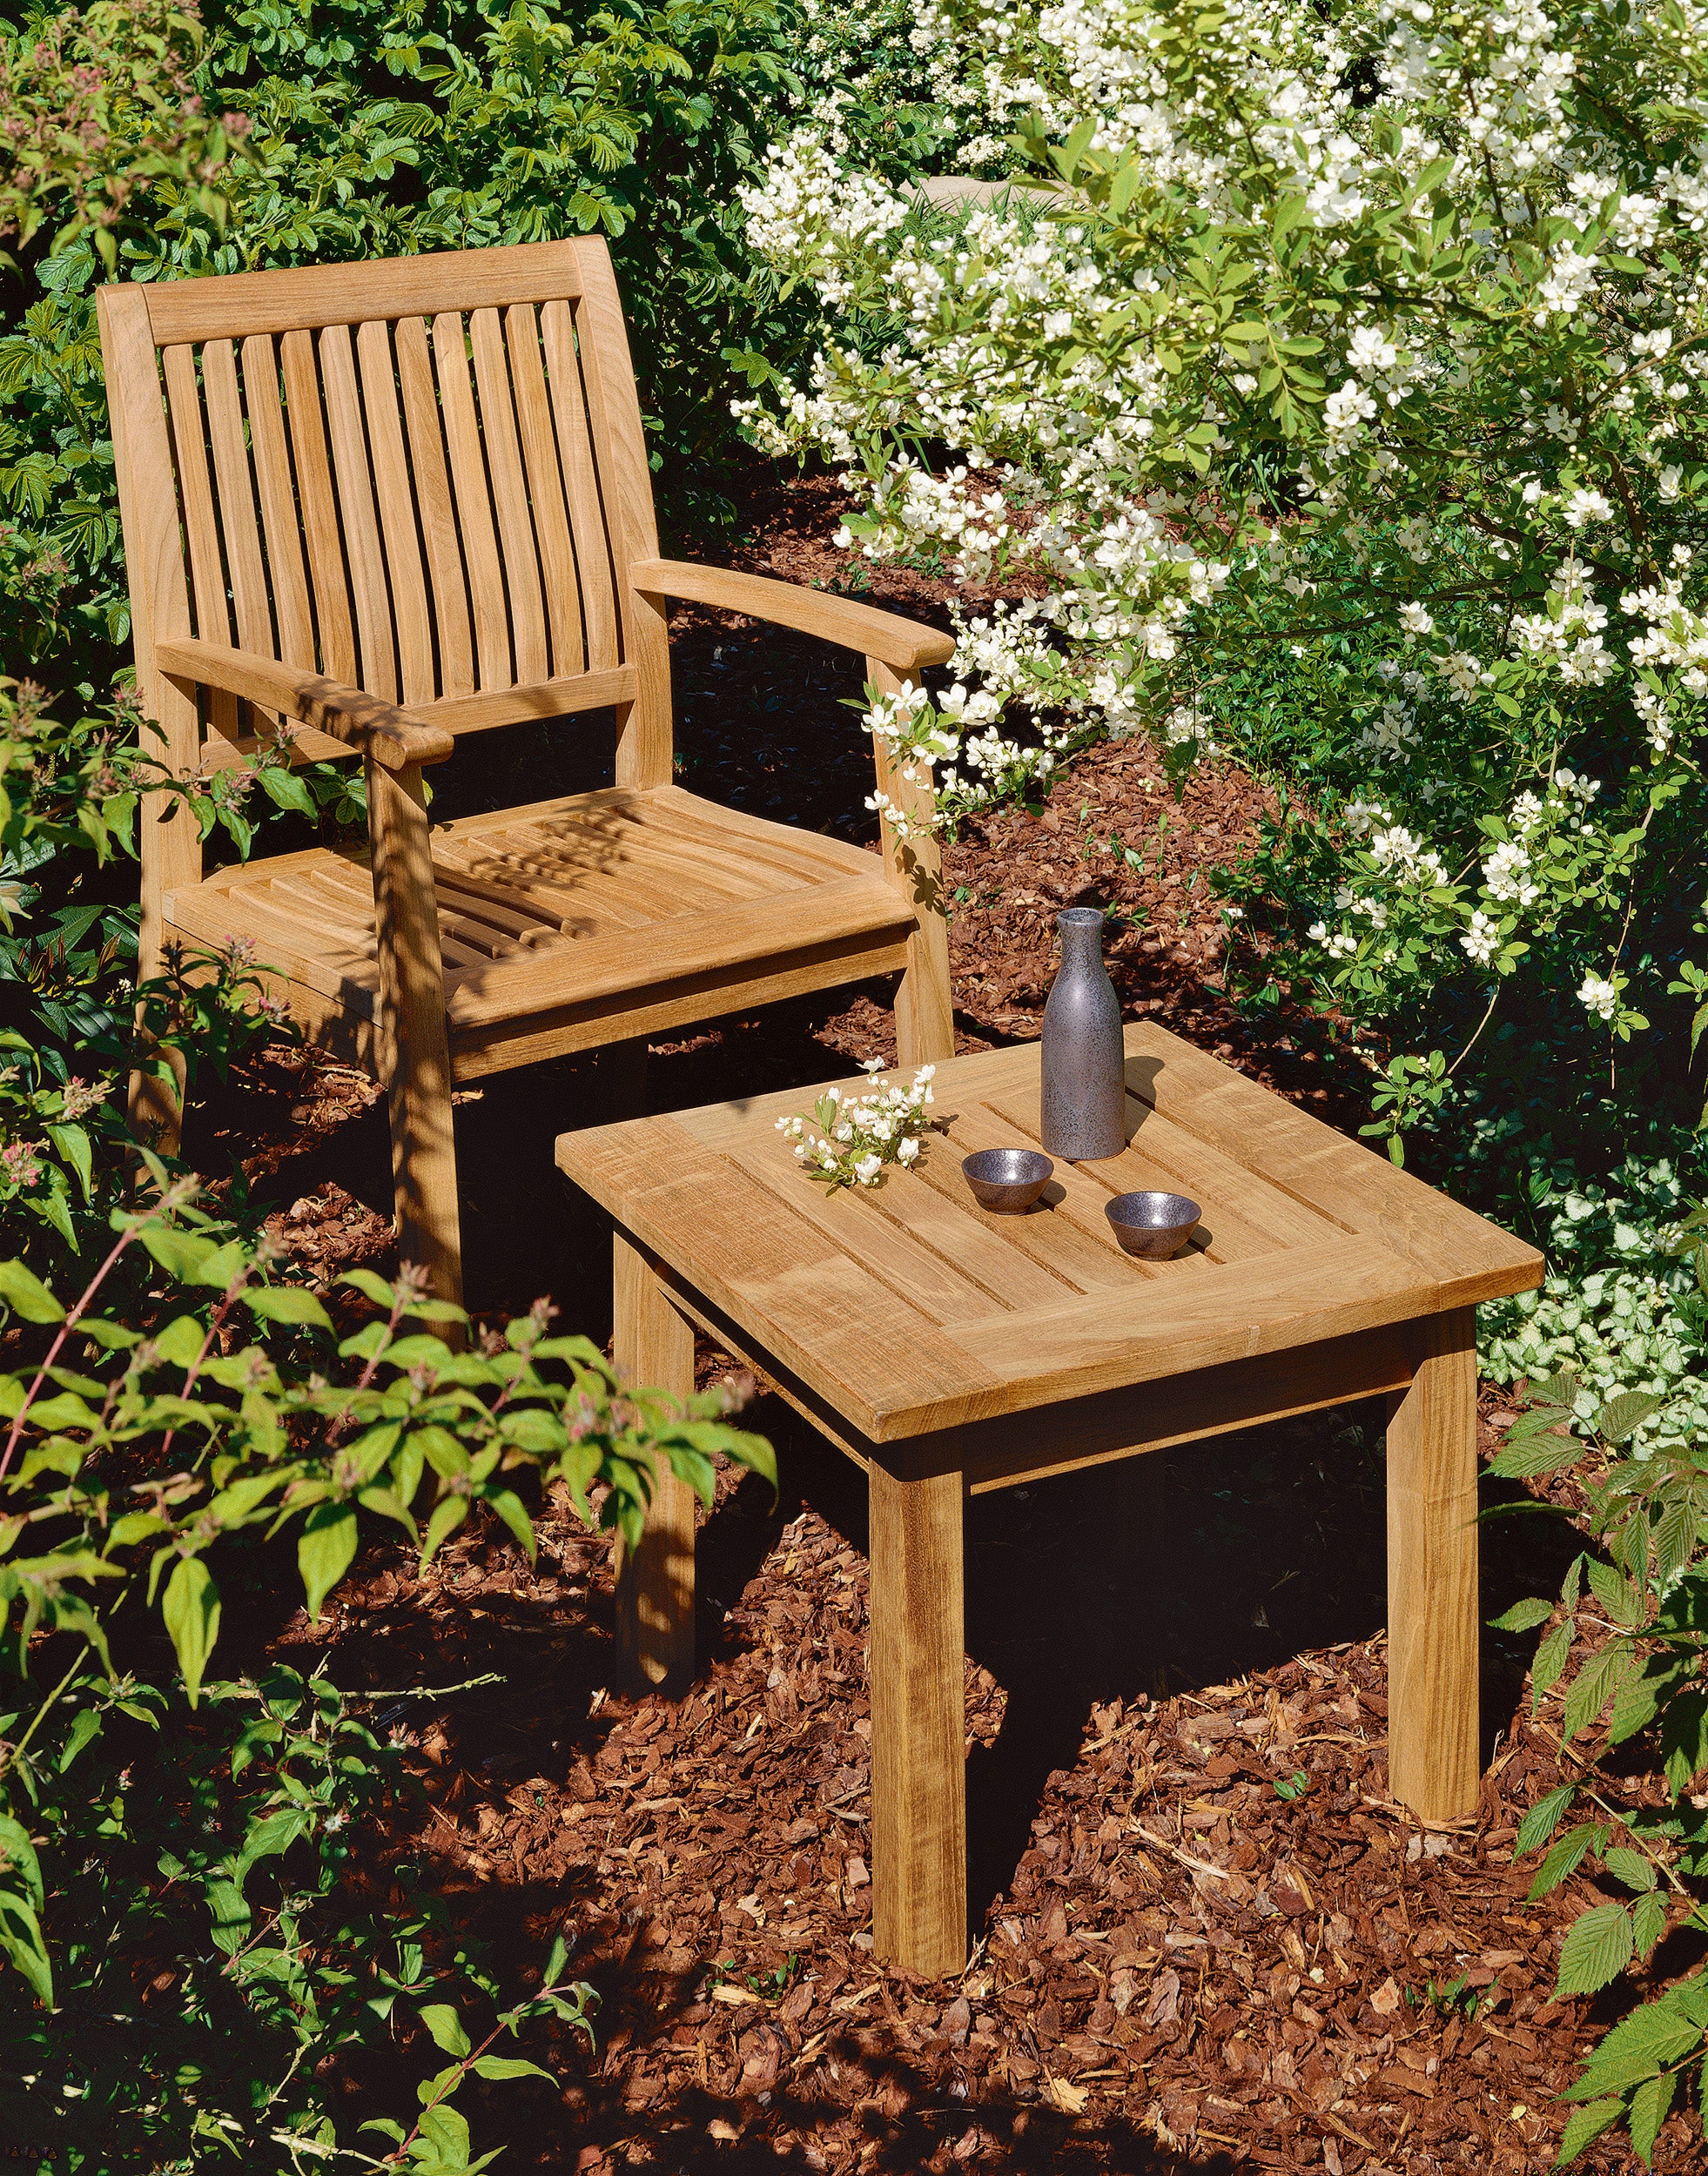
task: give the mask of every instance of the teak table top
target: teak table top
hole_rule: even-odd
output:
[[[1128,1147],[1113,1160],[1057,1167],[1044,1205],[1022,1216],[994,1216],[977,1206],[959,1171],[962,1157],[986,1146],[1038,1146],[1040,1047],[1035,1044],[955,1059],[938,1068],[931,1114],[940,1125],[913,1169],[890,1167],[880,1187],[827,1193],[805,1177],[776,1119],[809,1107],[821,1090],[790,1091],[562,1135],[557,1163],[645,1246],[874,1443],[891,1442],[1092,1394],[1155,1381],[1471,1305],[1539,1285],[1543,1262],[1534,1250],[1299,1109],[1155,1025],[1126,1029]],[[1170,1261],[1142,1262],[1121,1253],[1103,1212],[1110,1195],[1141,1187],[1187,1194],[1204,1212],[1188,1251]]]

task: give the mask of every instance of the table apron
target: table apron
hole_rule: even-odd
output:
[[[1418,1364],[1420,1325],[1403,1322],[1233,1361],[1185,1375],[1100,1393],[964,1425],[954,1429],[876,1444],[662,1261],[647,1251],[655,1274],[681,1312],[730,1353],[762,1373],[784,1400],[864,1469],[875,1461],[899,1478],[936,1471],[952,1438],[971,1493],[981,1494],[1371,1397],[1402,1393],[1411,1385]]]

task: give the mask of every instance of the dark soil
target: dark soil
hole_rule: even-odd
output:
[[[526,1988],[558,1931],[601,1995],[596,2044],[553,2049],[562,2085],[493,2088],[474,2133],[515,2169],[837,2172],[1308,2169],[1348,2176],[1547,2167],[1563,2121],[1556,2097],[1614,2011],[1550,1998],[1562,1932],[1594,1888],[1582,1877],[1535,1905],[1511,1855],[1517,1820],[1563,1774],[1553,1702],[1529,1720],[1526,1640],[1485,1634],[1485,1785],[1475,1820],[1428,1832],[1386,1796],[1382,1414],[1334,1413],[1169,1455],[1167,1531],[1119,1553],[1120,1469],[976,1499],[968,1519],[967,1729],[977,1951],[960,1981],[926,1985],[871,1961],[864,1499],[857,1473],[763,1392],[748,1419],[777,1445],[783,1494],[729,1475],[699,1540],[701,1679],[680,1704],[613,1693],[609,1547],[554,1501],[532,1571],[500,1534],[467,1529],[422,1577],[405,1554],[369,1555],[317,1629],[297,1612],[273,1646],[353,1689],[503,1681],[407,1709],[420,1797],[385,1844],[433,1870],[461,1927],[491,1944],[507,1989]],[[1034,1036],[1052,970],[1053,912],[1087,900],[1112,910],[1111,965],[1124,1002],[1349,1128],[1365,1114],[1324,1068],[1321,1023],[1279,1015],[1257,1041],[1216,984],[1227,928],[1210,883],[1254,835],[1264,791],[1232,769],[1203,771],[1176,803],[1149,748],[1132,742],[1077,760],[1038,809],[992,815],[948,852],[958,1038],[966,1050]],[[849,662],[804,640],[695,610],[675,623],[681,777],[697,792],[871,843],[870,775]],[[313,1053],[282,1053],[201,1114],[192,1145],[204,1166],[273,1204],[268,1225],[312,1274],[393,1265],[384,1112],[366,1082]],[[596,1060],[537,1066],[464,1098],[458,1118],[470,1303],[508,1313],[549,1289],[575,1326],[609,1326],[607,1228],[555,1178],[552,1137],[606,1114]],[[820,1079],[894,1047],[885,984],[730,1019],[653,1047],[648,1095],[659,1110]],[[741,562],[802,581],[845,578],[834,487],[813,481],[756,505]],[[1577,1537],[1532,1517],[1485,1528],[1483,1614],[1555,1585]],[[578,726],[547,776],[496,782],[495,804],[563,789],[609,750]],[[862,593],[944,623],[945,582],[887,569]],[[1661,2136],[1658,2168],[1700,2166],[1699,2125],[1679,2112]],[[1675,1936],[1651,1967],[1659,1982],[1695,1961]],[[1581,2166],[1604,2173],[1630,2158],[1604,2142]],[[703,1347],[703,1376],[732,1365]]]

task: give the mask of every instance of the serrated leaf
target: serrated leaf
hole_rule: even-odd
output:
[[[1575,1786],[1566,1784],[1557,1787],[1528,1810],[1520,1824],[1514,1845],[1515,1857],[1521,1857],[1541,1847],[1551,1835],[1575,1794]]]
[[[1567,1662],[1575,1631],[1575,1620],[1568,1616],[1539,1644],[1531,1669],[1533,1715],[1537,1713],[1548,1691],[1558,1679]]]
[[[1662,1408],[1667,1400],[1650,1394],[1631,1391],[1620,1394],[1603,1405],[1595,1423],[1598,1434],[1610,1443],[1619,1443],[1628,1439],[1641,1424]]]
[[[1491,1629],[1522,1631],[1531,1629],[1546,1621],[1552,1615],[1554,1604],[1533,1596],[1521,1601],[1502,1614],[1487,1621]]]
[[[1624,2103],[1617,2098],[1596,2100],[1574,2110],[1566,2124],[1556,2166],[1560,2166],[1577,2158],[1581,2152],[1622,2116]]]
[[[1645,2166],[1651,2166],[1653,2148],[1658,2132],[1670,2109],[1677,2082],[1676,2073],[1665,2072],[1640,2084],[1633,2095],[1627,2123],[1633,2149]]]
[[[1563,1735],[1567,1743],[1596,1722],[1610,1700],[1637,1668],[1637,1659],[1629,1646],[1619,1645],[1605,1648],[1585,1664],[1571,1686],[1564,1702],[1563,1716]]]
[[[1604,1834],[1602,1824],[1593,1823],[1577,1825],[1550,1847],[1535,1877],[1527,1900],[1535,1901],[1551,1891],[1573,1873],[1593,1844]]]
[[[1641,1598],[1635,1585],[1612,1566],[1592,1559],[1586,1567],[1590,1588],[1605,1612],[1622,1629],[1633,1629],[1642,1615]]]
[[[1655,1891],[1658,1877],[1652,1863],[1645,1855],[1633,1849],[1621,1846],[1610,1850],[1604,1855],[1604,1864],[1610,1871],[1628,1888],[1637,1893]]]
[[[1656,1889],[1640,1897],[1633,1908],[1633,1926],[1636,1952],[1639,1958],[1646,1958],[1666,1929],[1669,1905],[1664,1892]]]
[[[1597,1991],[1617,1978],[1631,1962],[1636,1948],[1632,1915],[1623,1904],[1609,1903],[1585,1911],[1568,1931],[1562,1951],[1555,1997]]]

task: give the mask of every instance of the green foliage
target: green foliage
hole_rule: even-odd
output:
[[[445,1937],[441,1917],[409,1886],[407,1909],[359,1897],[352,1855],[367,1820],[406,1785],[397,1760],[341,1694],[277,1669],[255,1685],[210,1680],[223,1618],[219,1568],[253,1537],[294,1532],[305,1601],[317,1615],[375,1527],[400,1529],[427,1560],[449,1532],[482,1508],[531,1553],[533,1500],[562,1480],[583,1515],[636,1541],[659,1474],[668,1469],[710,1501],[716,1459],[728,1456],[775,1480],[770,1447],[730,1425],[721,1393],[681,1400],[620,1386],[586,1339],[554,1333],[545,1303],[474,1349],[461,1349],[462,1311],[360,1271],[345,1280],[374,1313],[341,1340],[318,1296],[273,1277],[271,1253],[194,1207],[191,1190],[149,1159],[159,1205],[111,1215],[113,1242],[91,1281],[69,1301],[21,1262],[0,1263],[0,1298],[37,1356],[0,1377],[0,1952],[29,1993],[0,2005],[0,2076],[77,2081],[71,2095],[24,2094],[36,2134],[112,2169],[236,2152],[254,2166],[288,2167],[300,2146],[358,2150],[317,2072],[325,2057],[393,2031],[402,2005],[450,2062],[423,2079],[414,2124],[377,2117],[388,2164],[452,2173],[481,2166],[453,2096],[469,2074],[496,2080],[547,2074],[494,2045],[528,2018],[549,2014],[586,2028],[588,1993],[549,1966],[543,1991],[474,2036],[445,1991],[467,1988],[490,2012],[497,1990]],[[151,1261],[165,1294],[147,1337],[102,1312],[108,1291],[136,1254]],[[175,1963],[167,2017],[143,2016],[118,1991],[163,1945]],[[156,1614],[178,1664],[178,1685],[138,1680],[114,1656],[145,1652]],[[121,2034],[91,2048],[75,2022],[91,2005],[118,2011]]]
[[[1659,1414],[1663,1401],[1644,1393],[1597,1396],[1576,1371],[1564,1367],[1530,1384],[1525,1407],[1491,1466],[1497,1476],[1523,1481],[1576,1466],[1595,1548],[1580,1552],[1566,1568],[1557,1602],[1530,1597],[1494,1622],[1514,1631],[1550,1623],[1531,1667],[1534,1707],[1559,1701],[1562,1737],[1581,1771],[1530,1809],[1515,1839],[1515,1856],[1543,1851],[1530,1894],[1545,1896],[1589,1864],[1624,1893],[1588,1906],[1569,1928],[1559,1960],[1557,1997],[1597,1993],[1651,1958],[1669,1925],[1708,1929],[1697,1885],[1708,1871],[1708,1696],[1701,1672],[1708,1653],[1708,1571],[1699,1538],[1708,1528],[1708,1474],[1698,1446],[1637,1445],[1637,1431]],[[1645,2166],[1681,2080],[1708,2060],[1708,1977],[1697,1971],[1631,2011],[1597,2044],[1565,2098],[1575,2104],[1561,2147],[1563,2162],[1621,2122]],[[1659,1810],[1619,1813],[1597,1786],[1597,1768],[1607,1754],[1642,1736],[1650,1741],[1666,1782],[1671,1803]],[[1585,1630],[1599,1635],[1584,1655],[1577,1642]],[[1589,1816],[1561,1830],[1574,1808]]]

